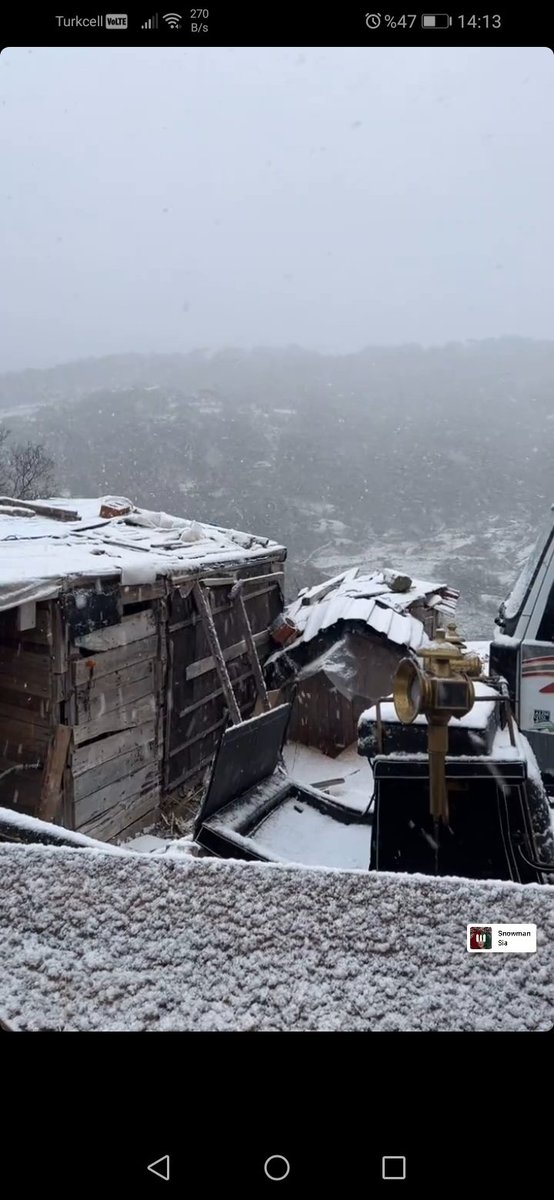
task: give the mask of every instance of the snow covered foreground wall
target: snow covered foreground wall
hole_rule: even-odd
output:
[[[554,911],[551,889],[510,884],[208,860],[172,860],[80,850],[0,844],[0,1015],[21,1030],[376,1030],[547,1030],[553,1023]],[[535,922],[539,928],[537,954],[480,956],[466,952],[466,924],[470,922]]]

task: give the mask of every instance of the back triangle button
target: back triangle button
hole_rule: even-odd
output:
[[[164,1180],[169,1182],[170,1176],[170,1159],[168,1154],[147,1165],[147,1170]]]

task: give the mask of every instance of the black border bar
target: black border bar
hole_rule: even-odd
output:
[[[180,25],[165,23],[163,10],[156,14],[153,7],[135,9],[124,1],[107,6],[95,1],[71,3],[53,0],[36,13],[14,5],[4,6],[0,19],[0,47],[13,46],[160,46],[226,46],[230,47],[251,46],[400,46],[543,46],[554,48],[554,15],[547,9],[508,8],[491,2],[490,7],[474,9],[468,4],[455,4],[450,0],[445,6],[452,21],[448,28],[422,28],[422,16],[429,13],[430,5],[420,8],[408,3],[405,9],[385,4],[383,0],[369,0],[365,3],[306,4],[304,0],[286,0],[269,5],[265,0],[206,0],[196,5],[178,0],[168,11],[181,17]],[[106,27],[106,15],[127,15],[127,26],[114,29]],[[142,27],[157,15],[157,27]]]

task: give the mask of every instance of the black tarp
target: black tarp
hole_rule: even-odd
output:
[[[291,709],[291,704],[285,704],[250,720],[230,727],[223,734],[216,755],[208,788],[197,819],[197,830],[206,819],[222,809],[229,803],[270,776],[275,771],[285,737]]]

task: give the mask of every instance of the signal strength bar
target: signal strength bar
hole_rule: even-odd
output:
[[[142,24],[141,27],[143,29],[158,29],[158,14],[156,13]]]

